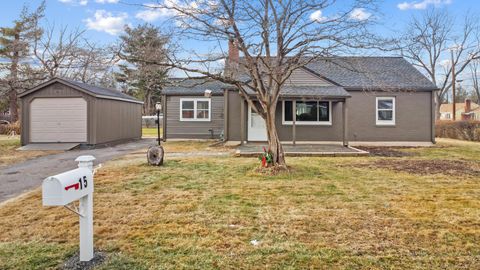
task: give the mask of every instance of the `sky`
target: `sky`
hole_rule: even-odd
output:
[[[47,0],[46,19],[49,24],[74,28],[86,29],[87,36],[94,41],[107,44],[115,41],[117,37],[122,31],[123,25],[128,24],[134,26],[141,23],[147,22],[159,25],[166,16],[165,12],[156,12],[143,8],[140,4],[149,4],[156,1],[126,0]],[[458,17],[469,12],[480,12],[480,0],[474,0],[384,0],[380,7],[381,14],[373,14],[379,18],[380,26],[377,30],[389,34],[394,33],[396,29],[401,29],[411,16],[431,7],[447,9],[454,15]],[[0,11],[0,26],[8,26],[16,18],[25,4],[32,9],[38,6],[41,0],[0,0],[2,7]],[[314,19],[328,16],[327,11],[320,11],[310,17]],[[353,15],[363,18],[371,14],[361,10]]]
[[[47,4],[44,23],[63,27],[67,26],[72,29],[78,28],[86,30],[85,34],[88,39],[99,44],[110,44],[116,41],[125,24],[133,26],[146,22],[159,25],[168,17],[167,12],[149,10],[141,5],[152,5],[155,0],[55,0],[47,0]],[[372,14],[364,10],[357,10],[351,14],[358,19],[364,19],[374,15],[379,24],[375,29],[379,34],[391,36],[403,29],[405,25],[412,16],[431,8],[446,9],[458,19],[468,13],[480,14],[480,0],[383,0],[380,5],[379,14]],[[41,0],[0,0],[2,7],[0,11],[0,26],[7,26],[12,25],[12,21],[17,18],[24,5],[34,9],[40,4]],[[311,14],[310,19],[319,20],[333,15],[334,11],[322,10]],[[200,45],[195,41],[185,41],[184,47],[198,49]],[[338,0],[340,4],[352,0]],[[209,51],[208,46],[199,49]]]

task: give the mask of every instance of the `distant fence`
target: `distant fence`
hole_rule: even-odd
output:
[[[0,113],[0,120],[2,121],[6,121],[11,122],[11,116],[10,114]]]
[[[156,125],[155,121],[157,118],[156,114],[155,116],[142,116],[142,127],[150,128],[152,127],[156,127]],[[164,115],[160,115],[160,124],[162,124],[163,116]]]

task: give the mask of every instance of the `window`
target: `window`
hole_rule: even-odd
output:
[[[331,125],[331,102],[327,101],[296,101],[296,125]],[[288,125],[293,124],[293,101],[283,101],[283,123]]]
[[[379,125],[395,125],[395,97],[377,97],[376,100],[376,124]]]
[[[193,98],[189,99],[180,99],[180,121],[210,121],[210,99],[206,98]]]

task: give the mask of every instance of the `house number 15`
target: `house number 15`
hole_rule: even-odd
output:
[[[80,189],[86,188],[87,186],[87,177],[85,176],[82,177],[84,178],[79,178],[78,182],[79,182]]]

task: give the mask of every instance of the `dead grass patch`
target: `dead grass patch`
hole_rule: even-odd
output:
[[[367,166],[370,168],[375,168],[388,169],[400,172],[405,172],[413,174],[425,175],[442,174],[452,176],[462,176],[466,175],[475,176],[480,176],[480,167],[476,164],[471,162],[460,160],[435,160],[412,159],[379,159],[374,162],[366,164],[357,164],[361,166]]]
[[[11,138],[7,136],[0,135],[0,167],[20,162],[30,159],[51,154],[59,153],[59,151],[21,151],[15,150],[20,147],[20,140],[18,136]]]
[[[370,157],[371,156],[388,157],[402,157],[413,156],[416,154],[415,153],[403,151],[401,150],[405,150],[412,149],[412,147],[369,147],[363,146],[361,147],[356,147],[359,149],[369,152]]]

